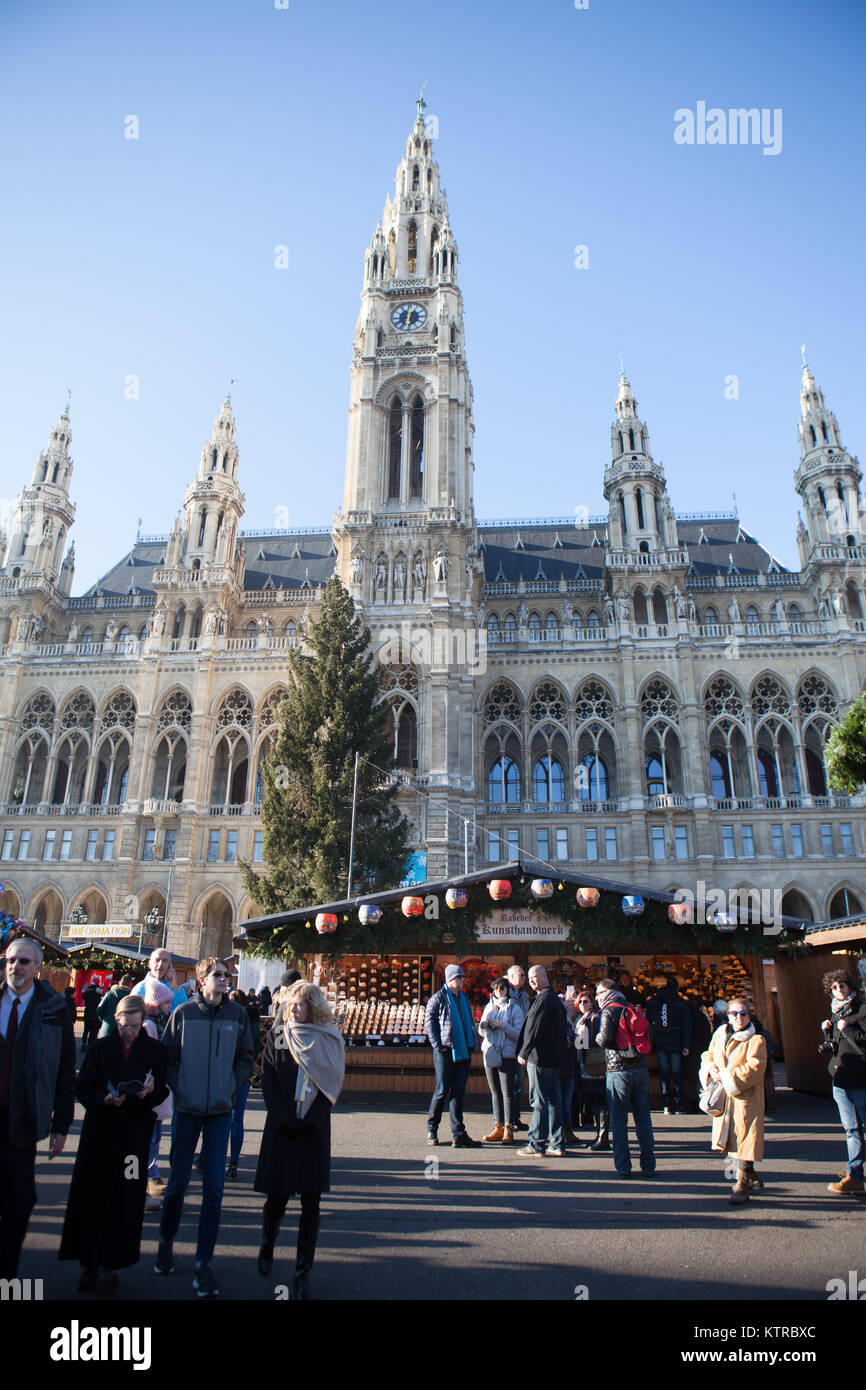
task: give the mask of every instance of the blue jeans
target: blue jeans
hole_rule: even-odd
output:
[[[160,1242],[173,1242],[180,1224],[186,1190],[190,1179],[193,1159],[200,1133],[202,1138],[203,1187],[196,1256],[196,1264],[208,1264],[212,1259],[219,1227],[225,1174],[226,1156],[231,1124],[231,1112],[210,1116],[201,1116],[174,1110],[175,1130],[170,1177],[164,1198],[160,1234]]]
[[[564,1129],[571,1130],[572,1110],[573,1099],[575,1088],[575,1075],[572,1069],[568,1076],[558,1075],[558,1084],[559,1100],[561,1115],[561,1122]]]
[[[532,1061],[527,1061],[526,1065],[532,1114],[527,1140],[529,1148],[544,1153],[547,1147],[561,1150],[563,1146],[562,1117],[560,1102],[558,1070],[554,1067],[542,1067]]]
[[[628,1117],[632,1113],[639,1146],[641,1172],[648,1174],[655,1171],[654,1139],[650,1111],[649,1071],[645,1063],[641,1068],[606,1072],[606,1081],[614,1163],[617,1173],[627,1176],[631,1171],[628,1135]]]
[[[234,1097],[234,1106],[231,1118],[230,1147],[230,1162],[236,1166],[238,1162],[242,1148],[244,1136],[244,1116],[251,1083],[248,1081],[240,1086]]]
[[[148,1180],[159,1180],[159,1168],[158,1164],[160,1143],[162,1130],[162,1125],[160,1121],[155,1121],[153,1128],[148,1159],[148,1167],[147,1172]]]
[[[681,1052],[665,1052],[659,1051],[657,1055],[659,1071],[660,1087],[664,1105],[676,1109],[681,1109],[683,1102],[683,1058]],[[673,1092],[673,1098],[671,1102],[671,1088]]]
[[[436,1080],[436,1086],[428,1112],[427,1126],[429,1132],[436,1132],[446,1103],[450,1095],[449,1112],[453,1139],[466,1134],[463,1116],[463,1100],[470,1070],[471,1058],[456,1063],[449,1051],[443,1053],[434,1048],[433,1057]]]
[[[843,1089],[833,1085],[833,1094],[846,1135],[848,1160],[847,1171],[851,1177],[861,1182],[864,1178],[864,1134],[866,1130],[866,1088],[852,1089]]]

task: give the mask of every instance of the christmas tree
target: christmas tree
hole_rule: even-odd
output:
[[[846,716],[833,731],[826,743],[824,756],[830,787],[851,794],[857,794],[866,782],[866,692],[855,699]]]
[[[362,894],[399,885],[408,856],[409,825],[394,802],[398,791],[392,747],[385,731],[387,708],[379,699],[383,671],[369,651],[370,633],[355,616],[352,599],[336,575],[325,586],[320,616],[305,634],[306,651],[292,650],[289,655],[289,693],[280,706],[275,742],[262,770],[263,873],[255,873],[248,862],[238,861],[244,886],[263,914],[342,899],[347,893],[355,754],[359,753],[357,803],[353,863],[353,893]]]

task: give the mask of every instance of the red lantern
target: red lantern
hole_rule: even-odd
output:
[[[337,914],[321,912],[316,915],[315,923],[316,929],[319,934],[329,934],[335,932],[337,928],[338,921]]]
[[[407,896],[402,899],[401,909],[404,916],[408,918],[417,917],[422,915],[424,911],[424,902],[423,898],[415,896]]]
[[[668,914],[670,921],[677,925],[684,925],[689,923],[690,915],[690,911],[689,904],[685,902],[678,902],[668,905]]]
[[[512,885],[509,879],[495,879],[490,882],[488,887],[491,898],[495,901],[505,901],[510,898],[512,891]]]

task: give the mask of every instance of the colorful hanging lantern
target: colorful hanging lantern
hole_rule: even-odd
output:
[[[668,907],[668,914],[670,921],[677,925],[684,925],[689,923],[690,919],[690,911],[689,904],[685,902],[672,903]]]
[[[465,889],[459,888],[450,888],[446,891],[445,898],[447,907],[452,910],[459,910],[465,908],[468,902],[468,893]]]
[[[720,912],[716,912],[713,917],[713,921],[718,931],[725,933],[736,930],[737,924],[736,918],[732,914]]]
[[[332,933],[336,931],[338,923],[337,914],[321,912],[316,915],[315,923],[316,929],[319,934],[323,935]]]
[[[488,888],[491,898],[495,901],[504,901],[510,898],[512,891],[512,886],[510,880],[504,879],[495,879],[489,882]]]
[[[532,894],[536,899],[542,900],[550,898],[554,891],[554,886],[551,880],[547,879],[533,879],[530,886]]]
[[[599,890],[593,887],[578,887],[576,895],[577,905],[582,908],[593,908],[598,905],[600,896]]]
[[[402,899],[401,909],[404,916],[408,918],[417,917],[422,915],[424,911],[424,902],[423,898],[415,896],[407,896]]]
[[[644,911],[645,904],[643,897],[636,895],[625,895],[622,900],[622,911],[627,915],[641,915]]]
[[[365,926],[372,926],[376,925],[381,921],[382,915],[382,910],[377,904],[364,904],[360,906],[358,913],[360,923]]]

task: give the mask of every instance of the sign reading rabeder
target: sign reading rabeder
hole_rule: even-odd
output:
[[[476,933],[478,941],[531,941],[548,940],[563,941],[568,938],[569,930],[565,924],[555,919],[532,914],[518,909],[501,909],[478,921],[476,925]]]

